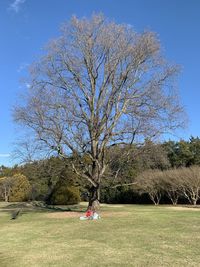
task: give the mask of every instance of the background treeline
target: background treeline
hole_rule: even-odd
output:
[[[127,148],[123,146],[117,147],[113,147],[108,150],[107,156],[110,160],[110,164],[105,175],[105,178],[101,188],[101,202],[112,203],[152,203],[156,204],[163,203],[170,203],[174,204],[181,203],[186,203],[197,204],[200,197],[200,139],[192,137],[187,141],[168,141],[161,144],[157,144],[147,140],[144,145],[133,145],[130,150],[128,159],[120,157]],[[90,185],[83,179],[78,178],[71,170],[71,160],[76,164],[76,158],[61,159],[57,157],[50,157],[52,158],[37,161],[12,168],[1,166],[0,179],[0,199],[6,201],[23,201],[32,200],[44,201],[49,204],[73,204],[83,200],[87,200],[87,195]],[[88,160],[86,156],[83,160]]]
[[[70,162],[66,160],[64,161],[59,158],[55,157],[51,157],[51,158],[30,163],[25,164],[21,166],[16,166],[12,168],[8,168],[3,166],[1,167],[0,182],[0,196],[1,200],[10,201],[24,201],[29,200],[33,201],[36,200],[40,201],[44,201],[49,204],[72,204],[76,203],[80,201],[80,195],[79,184],[77,184],[77,178],[71,170],[69,166]],[[24,183],[20,183],[20,188],[24,188],[25,191],[26,189],[26,197],[18,194],[14,194],[13,186],[16,176],[22,176],[30,185],[29,189],[24,187]],[[8,182],[12,180],[12,183]]]

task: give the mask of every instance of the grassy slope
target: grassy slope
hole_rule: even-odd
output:
[[[54,266],[84,266],[91,266],[95,267],[106,266],[112,267],[113,266],[152,266],[156,267],[165,266],[200,266],[200,256],[199,252],[200,244],[200,211],[185,210],[181,211],[171,210],[165,207],[127,205],[122,207],[116,206],[103,206],[102,210],[115,211],[111,217],[105,217],[98,221],[80,221],[76,218],[48,218],[48,212],[29,212],[24,214],[14,221],[10,220],[10,214],[6,211],[0,213],[0,266],[4,267],[8,266],[13,267],[35,266],[39,267]],[[116,216],[118,211],[121,216]],[[122,210],[124,213],[124,218],[122,215]]]

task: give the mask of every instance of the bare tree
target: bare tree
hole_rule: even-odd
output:
[[[190,204],[196,205],[196,204],[200,197],[200,167],[196,166],[192,166],[194,167],[186,168],[182,168],[179,170],[179,174],[181,178],[181,188],[183,196],[190,202]]]
[[[138,176],[137,176],[135,181],[136,183],[136,187],[139,193],[147,193],[154,204],[154,205],[158,205],[160,202],[163,192],[162,182],[163,172],[159,170],[148,170],[146,171],[145,171]]]
[[[14,185],[14,181],[13,177],[4,177],[0,178],[0,193],[5,202],[8,202],[9,201],[10,193],[11,195],[12,186]]]
[[[46,155],[49,155],[49,150],[43,145],[39,143],[27,136],[26,138],[24,135],[22,140],[20,140],[16,141],[13,145],[14,148],[12,152],[12,157],[13,159],[18,161],[18,164],[31,163],[32,163],[36,160],[45,158]]]
[[[14,114],[15,120],[31,130],[36,142],[43,143],[52,151],[57,151],[60,156],[65,157],[72,153],[78,160],[79,167],[72,163],[73,168],[77,175],[90,182],[92,186],[89,205],[99,198],[99,192],[102,178],[108,165],[106,153],[111,146],[131,144],[137,140],[142,141],[147,137],[151,138],[167,131],[172,131],[182,125],[182,108],[179,103],[176,91],[173,85],[178,72],[177,67],[168,63],[162,56],[160,52],[160,45],[155,34],[151,32],[136,33],[133,29],[126,25],[119,25],[106,19],[101,15],[95,15],[90,19],[78,19],[74,16],[69,23],[63,25],[61,37],[54,40],[48,45],[46,55],[31,67],[29,83],[30,87],[25,96],[24,104],[16,106]],[[82,159],[87,156],[87,160]]]
[[[176,169],[171,169],[173,170],[168,170],[163,172],[162,182],[163,190],[166,194],[172,203],[173,205],[177,205],[179,199],[182,195],[182,181],[181,177],[180,170]]]

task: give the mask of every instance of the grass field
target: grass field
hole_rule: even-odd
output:
[[[16,208],[0,202],[0,267],[34,267],[58,266],[69,267],[90,266],[97,267],[106,266],[110,267],[115,266],[148,266],[160,267],[163,266],[200,266],[200,209],[180,208],[172,208],[165,206],[156,207],[152,206],[126,205],[102,205],[101,212],[102,219],[97,221],[79,221],[80,212],[68,212],[48,210],[29,209],[23,210],[22,216],[19,216],[17,220],[10,220],[10,208]],[[83,210],[85,206],[80,206],[79,208]]]

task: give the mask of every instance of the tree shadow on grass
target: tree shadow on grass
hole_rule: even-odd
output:
[[[18,213],[21,215],[33,212],[42,212],[40,213],[49,212],[75,212],[79,213],[81,212],[85,212],[85,207],[82,206],[78,204],[74,205],[60,206],[47,205],[43,202],[35,201],[33,202],[22,202],[5,204],[5,206],[1,207],[0,210],[2,212],[7,212],[11,214],[11,218],[13,215],[13,214]]]

